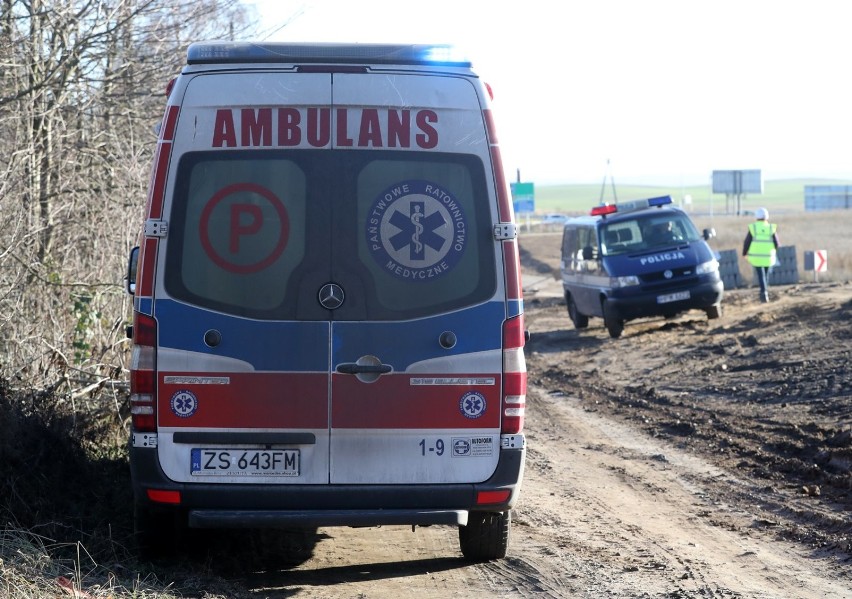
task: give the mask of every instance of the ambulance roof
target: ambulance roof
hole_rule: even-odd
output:
[[[394,64],[434,66],[471,67],[471,62],[460,54],[456,47],[446,44],[427,45],[421,44],[379,44],[323,43],[238,42],[212,41],[192,43],[187,50],[187,64],[281,63],[346,64]]]

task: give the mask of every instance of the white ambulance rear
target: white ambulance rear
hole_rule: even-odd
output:
[[[139,546],[150,554],[170,546],[180,528],[263,528],[445,524],[459,527],[460,549],[469,560],[497,559],[506,555],[513,506],[518,498],[525,458],[523,427],[526,384],[523,313],[515,227],[486,88],[466,61],[456,59],[445,46],[198,43],[189,47],[187,64],[172,86],[160,131],[140,245],[131,258],[135,288],[131,383],[132,433],[130,455]]]

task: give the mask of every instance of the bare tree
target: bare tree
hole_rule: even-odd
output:
[[[0,0],[0,144],[9,149],[0,163],[0,375],[27,385],[52,387],[84,381],[114,379],[125,363],[124,325],[129,312],[122,279],[126,257],[133,244],[144,201],[155,138],[152,126],[163,116],[165,84],[181,69],[189,42],[203,39],[252,36],[247,10],[236,0]]]

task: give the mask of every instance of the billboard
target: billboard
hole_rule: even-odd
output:
[[[712,192],[719,194],[729,194],[733,195],[750,194],[763,194],[763,184],[761,170],[757,169],[751,170],[714,170],[712,173]]]

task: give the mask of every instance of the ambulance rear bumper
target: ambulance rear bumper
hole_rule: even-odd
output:
[[[463,526],[467,525],[469,512],[465,510],[413,510],[391,509],[389,510],[289,510],[248,511],[242,510],[190,510],[188,524],[190,528],[229,528],[252,529],[343,526],[354,527],[367,527],[387,525],[444,525]]]
[[[279,528],[302,526],[430,525],[435,524],[466,525],[469,511],[507,511],[517,502],[524,472],[525,448],[501,450],[497,468],[489,479],[480,483],[373,485],[298,485],[179,483],[169,480],[160,468],[155,449],[134,448],[131,452],[131,474],[135,504],[144,509],[155,511],[180,511],[186,515],[186,523],[193,528]],[[151,500],[148,490],[179,493],[180,503],[161,503]]]

